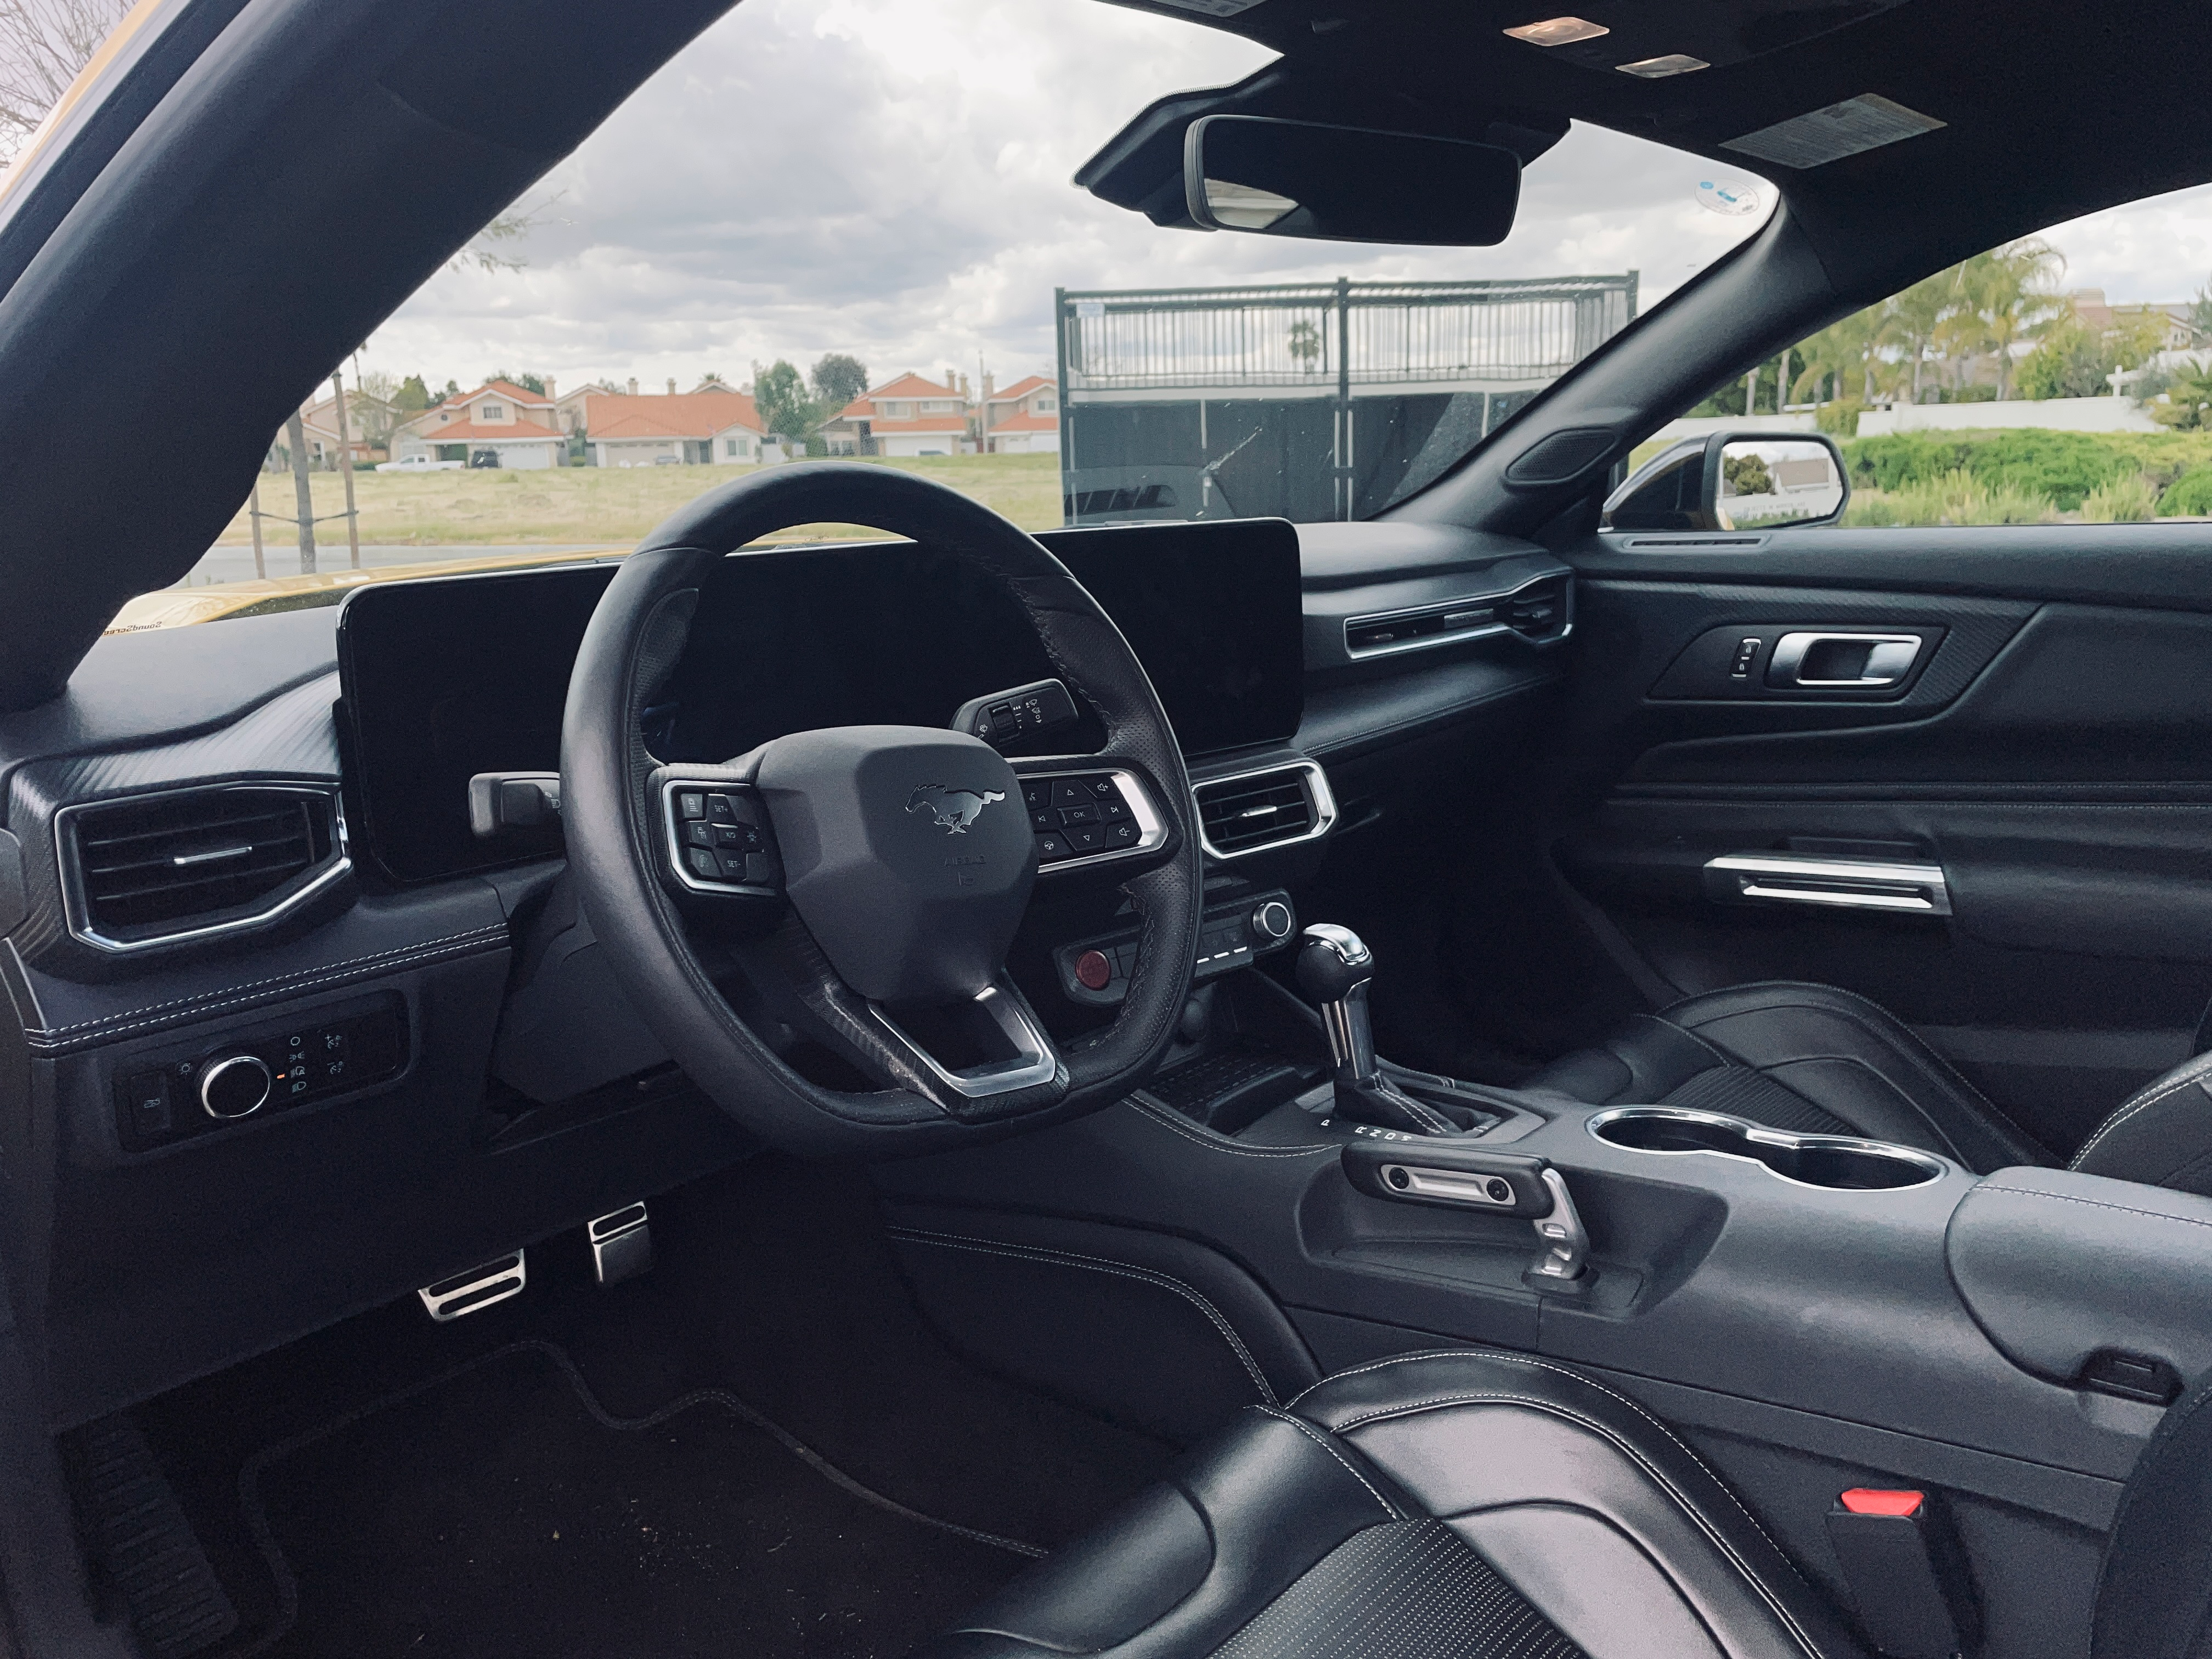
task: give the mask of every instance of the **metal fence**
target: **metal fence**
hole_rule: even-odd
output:
[[[1415,486],[1433,440],[1466,447],[1627,324],[1635,314],[1638,276],[1632,273],[1513,281],[1331,283],[1058,293],[1062,477],[1072,523],[1097,516],[1085,504],[1176,495],[1176,477],[1198,497],[1159,508],[1158,516],[1272,513],[1303,517],[1354,517]],[[1279,445],[1263,441],[1232,483],[1217,434],[1245,448],[1269,433],[1287,441],[1305,464],[1270,488],[1260,474]],[[1316,495],[1311,450],[1320,443],[1327,502]]]

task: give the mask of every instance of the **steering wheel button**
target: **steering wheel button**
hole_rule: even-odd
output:
[[[1033,811],[1048,807],[1050,804],[1050,791],[1048,784],[1039,782],[1024,784],[1022,793],[1025,806]]]
[[[1104,832],[1102,827],[1093,824],[1083,824],[1072,827],[1066,831],[1066,838],[1071,847],[1079,853],[1097,850],[1104,844]]]
[[[1132,816],[1130,809],[1116,798],[1102,803],[1098,810],[1103,821],[1110,823],[1129,819]]]
[[[1084,805],[1089,798],[1085,785],[1079,781],[1061,780],[1052,784],[1052,804],[1059,808]]]
[[[721,867],[714,851],[694,848],[687,853],[688,860],[694,872],[701,878],[710,880],[719,880],[721,876]]]
[[[1114,964],[1103,952],[1094,949],[1082,952],[1074,966],[1075,975],[1080,984],[1092,991],[1101,991],[1109,984],[1114,975]]]
[[[1033,828],[1040,832],[1049,832],[1059,829],[1059,818],[1052,810],[1032,811],[1030,817]]]
[[[707,815],[711,821],[719,824],[734,824],[739,821],[734,803],[727,795],[714,794],[707,797]]]
[[[1139,838],[1138,827],[1132,822],[1120,822],[1106,826],[1106,844],[1114,847],[1134,846]]]
[[[1040,834],[1037,838],[1037,848],[1040,859],[1047,861],[1062,859],[1067,856],[1070,849],[1065,838],[1058,833]]]
[[[770,883],[773,872],[769,859],[765,854],[757,852],[745,854],[744,864],[744,878],[749,884],[765,885]]]
[[[703,822],[686,823],[684,829],[684,842],[689,846],[697,848],[711,847],[715,844],[716,836],[715,827]]]
[[[1117,791],[1115,780],[1109,776],[1094,779],[1090,781],[1090,789],[1092,795],[1100,799],[1117,799]]]
[[[679,815],[684,819],[693,820],[702,819],[706,815],[704,792],[690,791],[678,791],[675,797]]]
[[[1100,819],[1099,809],[1096,805],[1086,804],[1061,809],[1059,815],[1064,826],[1097,823]]]

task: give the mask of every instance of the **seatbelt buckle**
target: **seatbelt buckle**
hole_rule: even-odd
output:
[[[1862,1626],[1880,1651],[1892,1659],[1949,1659],[1973,1646],[1980,1633],[1979,1611],[1963,1551],[1943,1516],[1921,1491],[1856,1488],[1844,1492],[1826,1517],[1830,1538]]]

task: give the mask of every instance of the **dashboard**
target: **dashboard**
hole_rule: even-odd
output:
[[[0,719],[0,1148],[31,1218],[19,1262],[45,1327],[58,1413],[78,1423],[747,1155],[751,1143],[671,1066],[607,972],[562,875],[556,826],[472,833],[466,785],[480,771],[554,771],[570,659],[612,564],[605,562],[361,586],[344,603],[101,641],[56,702]],[[1061,531],[1041,537],[1101,600],[1152,677],[1188,760],[1207,856],[1205,980],[1276,947],[1249,919],[1291,912],[1329,860],[1389,860],[1389,824],[1421,822],[1444,777],[1477,777],[1525,737],[1561,674],[1573,603],[1566,568],[1532,544],[1443,526],[1256,522]],[[649,720],[665,758],[720,762],[784,732],[865,720],[944,726],[966,702],[1052,675],[1012,607],[939,550],[880,543],[733,555],[703,595],[690,647]],[[1073,1030],[1109,1016],[1136,945],[1110,865],[1041,884],[1010,964],[1048,1026]],[[1032,752],[1081,755],[1090,733],[1079,720],[1036,735]]]

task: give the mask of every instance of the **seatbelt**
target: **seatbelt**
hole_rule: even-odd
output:
[[[1979,1612],[1963,1551],[1947,1520],[1920,1491],[1856,1488],[1844,1492],[1826,1517],[1829,1534],[1861,1626],[1881,1653],[1893,1659],[1948,1659],[1972,1647],[1979,1635]]]

